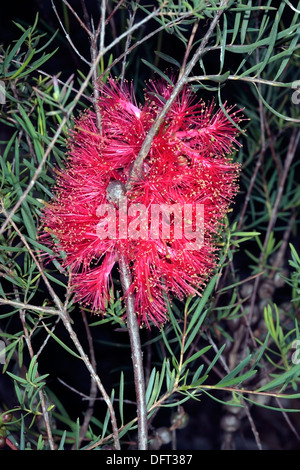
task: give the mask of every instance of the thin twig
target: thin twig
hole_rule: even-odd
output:
[[[124,58],[124,56],[130,53],[136,48],[137,48],[142,44],[147,41],[152,37],[164,30],[173,26],[190,17],[191,16],[190,12],[185,14],[181,16],[183,17],[174,19],[167,23],[155,29],[135,42],[134,44],[129,47],[128,51],[126,51],[126,50],[113,60],[102,73],[99,78],[100,79],[102,78],[101,77],[106,75],[109,71],[113,67]]]
[[[96,119],[97,129],[100,136],[102,133],[102,119],[99,106],[99,91],[98,78],[97,69],[95,66],[93,73],[92,82],[93,80],[93,104],[96,116]],[[95,63],[97,56],[97,43],[98,39],[96,33],[94,33],[91,39],[91,55],[93,64]]]
[[[75,52],[80,58],[81,60],[90,66],[92,64],[83,56],[82,56],[74,44],[66,30],[59,16],[53,0],[51,0],[52,7],[57,18],[61,27],[64,32],[65,36],[72,48]]]
[[[84,23],[73,8],[72,7],[67,0],[62,0],[63,2],[70,10],[81,26],[86,32],[90,37],[92,34],[92,33],[88,27],[88,26],[84,24]]]
[[[265,152],[265,148],[262,144],[261,149],[259,155],[256,162],[254,170],[252,174],[251,178],[245,198],[238,224],[237,229],[240,230],[244,221],[244,219],[248,205],[250,201],[251,194],[257,177],[257,175],[262,164],[263,157]]]
[[[273,80],[263,79],[259,77],[251,77],[245,76],[233,75],[229,74],[231,75],[226,76],[226,80],[237,81],[242,81],[255,84],[261,84],[266,85],[283,88],[289,88],[293,89],[294,85],[293,86],[293,82],[286,82],[288,83],[276,81]],[[200,81],[198,82],[205,81],[215,81],[218,77],[218,75],[214,74],[216,75],[200,75],[190,77],[187,81]]]
[[[106,0],[102,0],[101,3],[101,13],[100,20],[98,28],[98,30],[100,33],[100,42],[99,49],[100,53],[102,53],[104,49],[105,30],[105,26],[106,8]]]
[[[86,410],[84,415],[84,419],[80,429],[79,436],[79,446],[84,438],[86,433],[92,416],[93,416],[94,408],[95,403],[97,394],[97,385],[95,381],[91,380],[89,400],[88,406]],[[90,354],[90,360],[95,371],[96,369],[96,361],[94,348],[93,346],[93,342],[88,323],[86,317],[85,312],[81,310],[81,314],[82,318],[85,328],[87,336],[89,346]],[[75,449],[75,445],[74,443],[73,449]]]
[[[73,387],[69,384],[65,382],[65,381],[58,377],[58,381],[67,388],[73,392],[81,397],[83,401],[86,401],[91,399],[91,395],[87,395]],[[136,401],[134,401],[127,399],[122,398],[122,402],[125,403],[132,405],[136,405]],[[97,397],[96,396],[95,401],[103,401],[103,397]],[[119,403],[120,399],[118,398],[116,396],[114,400]]]
[[[275,398],[276,401],[280,409],[281,407],[283,415],[283,416],[291,430],[294,435],[298,441],[299,443],[300,441],[300,436],[297,430],[291,421],[291,420],[288,415],[283,409],[283,407],[279,399],[277,398]]]
[[[38,393],[41,404],[43,416],[49,444],[51,450],[55,449],[54,439],[53,438],[52,431],[48,409],[48,406],[46,402],[45,395],[43,389],[40,389]],[[32,346],[25,319],[25,311],[21,308],[19,312],[24,334],[26,343],[29,353],[31,359],[32,361],[35,355]],[[39,377],[38,373],[35,374]]]
[[[249,422],[250,424],[251,429],[255,439],[257,446],[259,450],[262,450],[262,446],[259,434],[256,427],[252,417],[250,413],[249,407],[245,402],[245,400],[242,400],[243,405]]]
[[[95,63],[99,54],[103,57],[104,44],[105,32],[105,20],[106,10],[105,5],[106,1],[102,0],[101,5],[101,11],[100,20],[96,32],[94,26],[92,19],[91,22],[92,29],[91,44],[91,53],[92,63]],[[99,104],[99,88],[97,67],[94,67],[92,79],[93,83],[93,103],[95,111],[96,116],[97,128],[100,135],[102,134],[102,117],[100,111]],[[99,52],[97,47],[98,41],[99,39]],[[87,11],[85,14],[87,15]]]
[[[5,305],[9,305],[15,307],[19,309],[24,309],[43,313],[55,315],[60,315],[60,311],[49,307],[42,307],[22,302],[14,301],[7,299],[0,299],[0,304]]]
[[[121,78],[121,84],[123,84],[125,76],[126,67],[127,63],[127,57],[129,53],[129,50],[132,37],[129,34],[126,39],[126,42],[123,57],[122,63]],[[131,28],[134,22],[135,16],[137,9],[137,4],[136,7],[132,14],[130,11],[129,14],[129,28]]]
[[[109,15],[106,20],[106,24],[108,24],[109,23],[116,12],[121,6],[124,2],[124,0],[120,0],[117,5],[116,5],[114,9]]]
[[[195,23],[194,23],[190,37],[186,48],[182,64],[180,69],[179,76],[179,80],[183,74],[186,67],[187,62],[193,43],[195,35],[199,25],[200,19],[199,17]]]

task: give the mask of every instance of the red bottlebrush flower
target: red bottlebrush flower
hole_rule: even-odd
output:
[[[239,164],[232,162],[230,155],[234,149],[238,132],[232,122],[240,123],[240,113],[226,107],[230,120],[220,108],[214,114],[214,104],[207,105],[202,101],[198,102],[193,92],[186,86],[176,98],[154,138],[148,155],[143,162],[139,178],[133,182],[129,191],[124,195],[124,186],[147,133],[172,92],[173,86],[162,81],[151,82],[145,94],[145,103],[138,106],[132,91],[111,79],[102,87],[98,104],[102,125],[101,134],[97,128],[95,111],[89,109],[77,119],[68,139],[68,158],[65,170],[59,171],[54,200],[45,207],[43,218],[48,241],[65,254],[64,265],[70,269],[76,298],[91,306],[92,311],[104,312],[113,283],[112,271],[118,262],[118,254],[122,253],[129,263],[132,275],[131,291],[134,295],[139,323],[150,326],[151,321],[158,326],[166,321],[166,297],[174,296],[180,299],[199,292],[216,266],[216,249],[214,241],[230,204],[238,189],[237,182]]]

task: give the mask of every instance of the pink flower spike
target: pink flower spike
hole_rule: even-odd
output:
[[[238,180],[240,165],[232,160],[233,151],[239,147],[237,126],[242,120],[240,112],[224,104],[225,113],[221,108],[215,110],[214,103],[207,105],[188,87],[184,87],[172,104],[153,140],[148,154],[143,162],[141,176],[134,181],[130,191],[125,192],[125,186],[145,138],[158,114],[172,93],[173,85],[161,80],[152,81],[145,92],[145,104],[137,104],[132,88],[128,84],[122,85],[110,78],[107,83],[100,86],[99,111],[101,115],[102,133],[98,132],[95,112],[92,108],[87,110],[76,120],[68,138],[68,158],[65,169],[58,172],[55,196],[45,207],[43,213],[44,232],[40,235],[54,248],[57,257],[64,253],[63,264],[69,271],[76,300],[88,306],[96,313],[105,313],[114,286],[113,273],[117,275],[118,255],[121,251],[129,262],[132,278],[130,292],[134,294],[135,308],[139,323],[149,328],[153,324],[159,327],[167,321],[167,299],[177,298],[182,300],[188,295],[198,295],[216,268],[218,251],[214,240],[222,229],[223,220],[238,190]]]

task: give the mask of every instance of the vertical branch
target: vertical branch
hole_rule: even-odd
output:
[[[101,56],[102,59],[104,55],[105,24],[106,10],[106,0],[101,0],[101,9],[100,19],[96,30],[95,32],[94,26],[91,20],[92,27],[91,48],[91,56],[93,65],[97,63],[97,56]],[[96,115],[98,133],[102,135],[102,119],[99,108],[98,103],[99,99],[98,78],[97,68],[98,67],[94,66],[93,71],[93,79],[92,77],[93,85],[93,102]],[[98,40],[99,38],[99,51],[97,46]]]
[[[93,74],[92,78],[93,86],[93,104],[96,116],[97,129],[100,135],[102,134],[102,120],[101,115],[98,104],[99,100],[98,77],[97,72],[97,68],[96,65],[93,69]],[[97,36],[95,32],[91,38],[91,53],[92,63],[94,64],[96,63],[97,53]]]
[[[138,446],[139,450],[146,450],[148,437],[147,414],[145,395],[145,386],[143,364],[139,328],[135,312],[134,303],[134,295],[129,291],[131,284],[131,273],[126,259],[123,253],[119,253],[119,259],[120,277],[123,291],[126,296],[126,306],[127,322],[130,340],[132,356],[133,367],[137,406],[138,430]]]
[[[181,67],[179,74],[179,80],[183,74],[186,67],[186,65],[193,43],[196,32],[198,28],[200,19],[198,17],[198,19],[194,24],[192,30],[186,49]]]
[[[95,381],[91,380],[89,399],[87,410],[85,411],[84,418],[82,425],[80,429],[79,438],[79,446],[84,438],[94,412],[94,406],[97,394],[97,385]],[[93,368],[96,370],[96,362],[95,353],[93,345],[93,340],[91,334],[86,316],[84,311],[81,311],[82,318],[86,331],[90,352],[90,357]],[[75,448],[73,445],[73,449]]]
[[[126,67],[126,62],[129,51],[129,49],[131,41],[131,35],[128,35],[126,39],[126,41],[124,55],[122,62],[121,81],[122,85],[123,84],[125,75]],[[131,29],[134,23],[135,16],[136,12],[136,8],[133,13],[129,12],[129,29]]]
[[[98,31],[100,31],[100,48],[99,46],[100,53],[104,54],[103,53],[104,47],[105,29],[105,25],[106,7],[106,0],[102,0],[101,3],[101,15]]]

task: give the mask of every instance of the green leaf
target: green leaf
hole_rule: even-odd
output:
[[[269,382],[258,389],[257,388],[258,393],[260,391],[268,391],[280,387],[281,389],[286,387],[288,385],[293,381],[297,379],[299,379],[300,373],[300,364],[293,366],[292,368],[281,374]]]
[[[47,277],[52,281],[57,284],[65,288],[66,288],[66,284],[65,284],[55,277],[50,274],[49,272],[45,271],[45,273],[46,277]]]
[[[260,92],[256,84],[254,83],[253,83],[260,98],[264,104],[273,114],[282,119],[287,121],[296,123],[300,123],[300,120],[298,119],[292,118],[282,114],[277,111],[270,105],[269,105]]]
[[[27,204],[23,204],[23,207],[21,207],[21,213],[24,224],[27,230],[28,234],[30,238],[35,239],[36,237],[36,229],[32,215]]]
[[[204,368],[204,364],[201,364],[196,371],[192,378],[191,383],[191,387],[196,387],[203,383],[206,379],[209,376],[206,374],[204,375],[200,378],[199,378]]]
[[[244,44],[248,27],[249,22],[251,14],[251,8],[248,8],[252,6],[252,0],[248,0],[247,7],[244,11],[244,14],[241,26],[240,33],[240,38],[241,44]]]
[[[255,51],[257,49],[269,45],[269,38],[267,37],[262,39],[258,41],[251,42],[251,44],[243,45],[233,45],[229,44],[226,46],[226,50],[231,51],[231,52],[240,54],[251,53]],[[277,37],[277,41],[291,38],[293,33],[298,29],[299,25],[297,24],[296,24],[278,33]]]
[[[12,59],[14,59],[19,49],[25,41],[29,34],[31,30],[31,28],[28,28],[22,35],[10,52],[6,57],[5,60],[4,65],[5,63],[5,69],[7,68]]]
[[[231,44],[234,44],[236,38],[239,31],[240,31],[241,13],[242,12],[237,12],[235,15],[234,25],[233,30],[231,42]]]
[[[107,430],[108,424],[110,420],[110,411],[108,407],[107,410],[104,421],[103,425],[102,434],[102,438],[104,438]],[[110,399],[111,403],[113,403],[114,397],[114,388],[111,393],[111,397]]]
[[[11,80],[12,80],[16,78],[21,75],[22,71],[24,70],[31,60],[34,54],[35,54],[35,50],[33,48],[27,58],[24,62],[17,70],[17,71],[10,73],[12,74],[8,74],[5,76]]]
[[[215,286],[218,276],[218,274],[215,274],[210,280],[201,297],[196,300],[193,305],[190,309],[189,311],[191,312],[195,309],[194,314],[188,313],[189,317],[188,318],[189,322],[186,333],[188,335],[190,331],[194,328],[194,326],[198,320],[203,310],[206,306]]]
[[[124,375],[123,371],[121,371],[119,387],[119,410],[121,422],[122,427],[124,423]]]
[[[25,436],[26,434],[24,421],[24,417],[25,416],[21,415],[21,419],[20,436],[20,441],[19,450],[25,450]]]
[[[27,380],[23,378],[8,371],[6,373],[17,382],[24,386],[26,386],[28,382],[27,381]]]
[[[240,384],[245,380],[247,380],[257,373],[257,370],[253,370],[249,371],[236,377],[229,379],[228,376],[223,379],[222,378],[222,383],[218,383],[216,387],[229,387],[235,385],[235,386]]]
[[[147,406],[148,405],[150,398],[152,394],[154,383],[156,375],[156,368],[154,367],[151,372],[148,382],[146,391],[145,396]]]
[[[206,317],[209,310],[205,310],[199,318],[198,321],[193,329],[187,337],[187,338],[184,345],[184,352],[186,352],[190,346],[197,334],[199,334],[200,329]]]
[[[164,330],[164,328],[161,329],[161,334],[164,342],[169,352],[173,357],[174,355],[173,351],[170,345]]]
[[[225,14],[223,14],[223,20],[222,37],[220,47],[220,73],[222,72],[224,64],[225,56],[225,50],[227,39],[227,18]]]
[[[171,85],[173,85],[173,83],[169,76],[164,73],[158,68],[153,64],[144,59],[141,59],[143,63],[153,70],[160,76],[168,83]]]
[[[195,353],[186,360],[185,360],[183,365],[186,366],[188,363],[193,362],[207,352],[213,346],[209,345],[207,346],[202,348],[202,349]]]
[[[37,360],[37,356],[36,355],[31,359],[26,376],[27,380],[31,382],[34,382],[37,372],[37,369],[38,365],[36,361]]]
[[[43,325],[49,335],[63,348],[69,353],[75,357],[79,359],[81,359],[81,357],[75,352],[70,348],[61,340],[50,330],[49,329],[43,321]]]
[[[223,351],[226,346],[224,343],[223,345],[217,353],[216,355],[211,362],[206,371],[206,375],[208,375],[210,371],[210,369],[211,371],[221,355]]]
[[[277,73],[275,77],[274,76],[274,81],[276,81],[280,76],[285,69],[291,59],[292,56],[295,52],[297,44],[299,39],[300,33],[300,25],[295,35],[290,44],[289,48],[285,51],[286,55],[286,57],[281,63]]]
[[[244,374],[240,376],[238,376],[238,375],[243,368],[251,361],[253,355],[249,355],[229,373],[219,382],[217,383],[217,387],[231,386],[232,385],[241,383],[244,379],[248,377],[249,373],[249,377],[255,374],[257,372],[253,370]]]
[[[167,390],[169,393],[173,393],[173,387],[175,382],[176,376],[176,370],[174,369],[171,370],[169,361],[167,361],[166,364],[166,376],[165,374],[166,380],[166,384]]]
[[[21,125],[26,131],[33,139],[37,138],[37,133],[27,114],[27,113],[21,104],[19,104],[18,109],[23,119],[23,122],[17,114],[14,115],[15,119],[17,119],[20,123]]]
[[[66,432],[67,434],[66,430],[62,432],[64,433],[63,434],[61,438],[60,443],[57,450],[64,450],[64,448],[66,437]]]
[[[268,63],[271,55],[273,51],[274,47],[277,37],[278,27],[280,19],[281,19],[282,13],[285,7],[285,3],[283,2],[282,2],[277,12],[276,13],[275,20],[272,26],[269,38],[269,42],[268,47],[263,60],[259,69],[257,72],[257,75],[261,74],[265,67]]]
[[[79,448],[79,444],[80,428],[80,422],[78,417],[76,421],[75,434],[75,447],[77,451]]]
[[[155,51],[155,54],[159,57],[168,62],[174,65],[179,69],[180,69],[181,65],[177,60],[170,56],[166,54],[161,52],[162,51]]]

